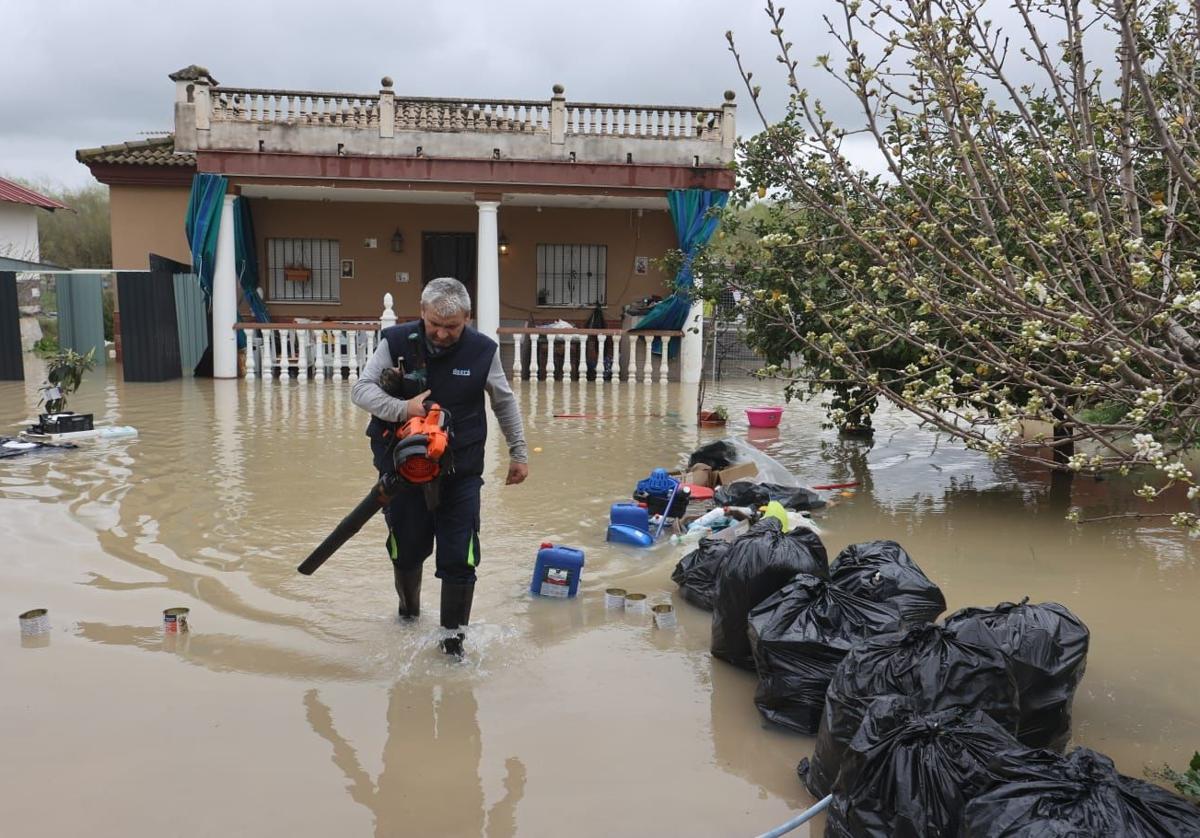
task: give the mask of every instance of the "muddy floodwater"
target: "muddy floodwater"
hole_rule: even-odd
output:
[[[517,386],[532,450],[530,479],[520,487],[504,487],[503,441],[493,425],[483,502],[482,561],[465,663],[450,663],[436,649],[438,587],[429,566],[418,625],[398,624],[381,515],[311,578],[294,567],[366,492],[373,481],[362,414],[349,400],[349,382],[180,381],[126,385],[113,365],[91,375],[71,406],[105,425],[134,425],[137,438],[82,442],[74,452],[38,452],[0,462],[0,822],[8,835],[489,835],[755,835],[813,802],[794,774],[814,739],[764,727],[752,700],[756,679],[709,656],[710,616],[680,601],[669,575],[682,550],[665,544],[647,551],[604,544],[608,510],[656,465],[674,466],[700,443],[727,435],[750,440],[809,484],[856,481],[861,485],[816,516],[831,557],[849,543],[889,537],[900,542],[943,589],[951,609],[1029,598],[1064,602],[1092,629],[1091,653],[1075,705],[1074,742],[1106,752],[1130,775],[1165,761],[1181,766],[1200,745],[1200,668],[1196,664],[1198,545],[1165,524],[1116,522],[1074,527],[1062,519],[1070,503],[1096,515],[1130,508],[1129,484],[1079,480],[1068,497],[1050,490],[1047,475],[966,452],[896,414],[882,413],[874,442],[843,441],[821,427],[816,405],[788,404],[779,431],[748,431],[741,407],[781,402],[778,384],[742,380],[717,383],[705,402],[730,407],[730,425],[721,431],[694,427],[695,390],[677,385],[524,382]],[[533,599],[527,592],[537,547],[547,540],[587,552],[579,598],[567,601]],[[605,612],[603,591],[616,585],[677,606],[678,628],[655,630],[650,618]],[[0,435],[32,415],[42,369],[30,358],[24,383],[0,382]],[[22,640],[16,615],[35,606],[49,608],[49,640]],[[189,607],[191,632],[163,634],[162,610]]]

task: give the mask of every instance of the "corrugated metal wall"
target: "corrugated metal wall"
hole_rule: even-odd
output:
[[[190,374],[196,366],[208,345],[207,320],[204,296],[197,277],[194,273],[174,273],[173,278],[181,364],[184,375]]]
[[[172,272],[131,272],[118,273],[118,289],[123,351],[123,369],[125,381],[163,381],[181,377],[181,369]]]
[[[107,360],[103,327],[103,277],[99,274],[59,274],[56,278],[59,348],[72,350],[84,356],[94,348],[94,358],[97,365],[104,365]]]

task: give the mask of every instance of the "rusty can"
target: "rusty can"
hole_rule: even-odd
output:
[[[605,590],[605,605],[606,609],[617,610],[624,610],[626,602],[626,590],[621,588],[610,588]]]
[[[189,631],[188,622],[189,609],[185,607],[167,608],[163,613],[163,623],[164,631],[170,633],[183,633]]]

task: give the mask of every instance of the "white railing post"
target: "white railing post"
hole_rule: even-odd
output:
[[[722,106],[721,134],[722,160],[733,160],[736,140],[736,131],[735,118],[736,106],[734,102],[735,94],[733,90],[727,90],[724,95],[725,101]]]
[[[347,375],[343,372],[342,355],[342,346],[346,339],[346,331],[338,329],[334,333],[333,350],[334,378],[338,380],[344,380]]]
[[[324,353],[325,343],[324,339],[325,331],[323,329],[312,332],[315,347],[313,349],[314,355],[314,366],[313,378],[323,380],[325,376],[324,367]]]
[[[565,112],[565,88],[560,84],[554,84],[553,89],[553,95],[551,99],[551,113],[550,122],[551,144],[561,146],[565,145],[565,131],[566,127]]]
[[[515,382],[521,380],[522,366],[521,353],[523,336],[519,333],[513,334],[513,342],[514,352],[512,368],[512,377]]]
[[[652,379],[652,345],[653,339],[644,334],[641,338],[643,353],[641,368],[641,379],[642,383],[650,383]]]
[[[245,376],[246,380],[253,380],[255,377],[255,371],[254,367],[255,363],[254,342],[256,337],[256,329],[247,329],[243,331],[246,340],[245,353]]]
[[[663,337],[662,350],[660,361],[658,378],[658,382],[664,384],[668,382],[669,372],[669,348],[671,338]]]
[[[358,354],[357,347],[359,332],[355,330],[351,330],[347,334],[349,351],[349,378],[352,382],[358,379]]]
[[[586,381],[587,372],[586,363],[586,350],[587,336],[583,335],[577,335],[575,340],[576,348],[576,364],[575,368],[578,372],[579,380]]]
[[[553,380],[557,375],[559,368],[555,354],[556,335],[551,333],[546,336],[547,340],[547,359],[546,363],[547,375],[547,380]]]
[[[389,292],[385,294],[383,299],[384,307],[379,319],[381,331],[392,326],[396,325],[397,319],[393,308],[394,302],[392,294]]]
[[[307,330],[297,329],[297,341],[298,349],[297,353],[298,369],[297,379],[304,380],[308,379],[307,349],[309,332]]]
[[[384,76],[381,80],[381,89],[379,95],[379,137],[384,138],[390,138],[394,136],[395,120],[393,81],[390,77]]]
[[[538,341],[538,335],[536,332],[530,334],[531,355],[529,368],[531,381],[537,381],[539,376]]]
[[[612,373],[610,381],[615,382],[619,382],[620,378],[621,356],[621,344],[625,333],[618,333],[609,336],[612,342],[613,354],[613,360]]]
[[[263,377],[273,379],[275,367],[275,330],[263,329],[263,343],[264,347],[263,354],[264,358]]]
[[[280,364],[280,383],[289,383],[285,380],[290,378],[290,374],[292,351],[292,328],[286,328],[281,331]]]

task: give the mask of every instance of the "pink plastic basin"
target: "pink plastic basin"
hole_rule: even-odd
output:
[[[782,407],[758,407],[746,409],[746,413],[750,427],[763,428],[773,428],[778,426],[781,420],[783,409]]]

